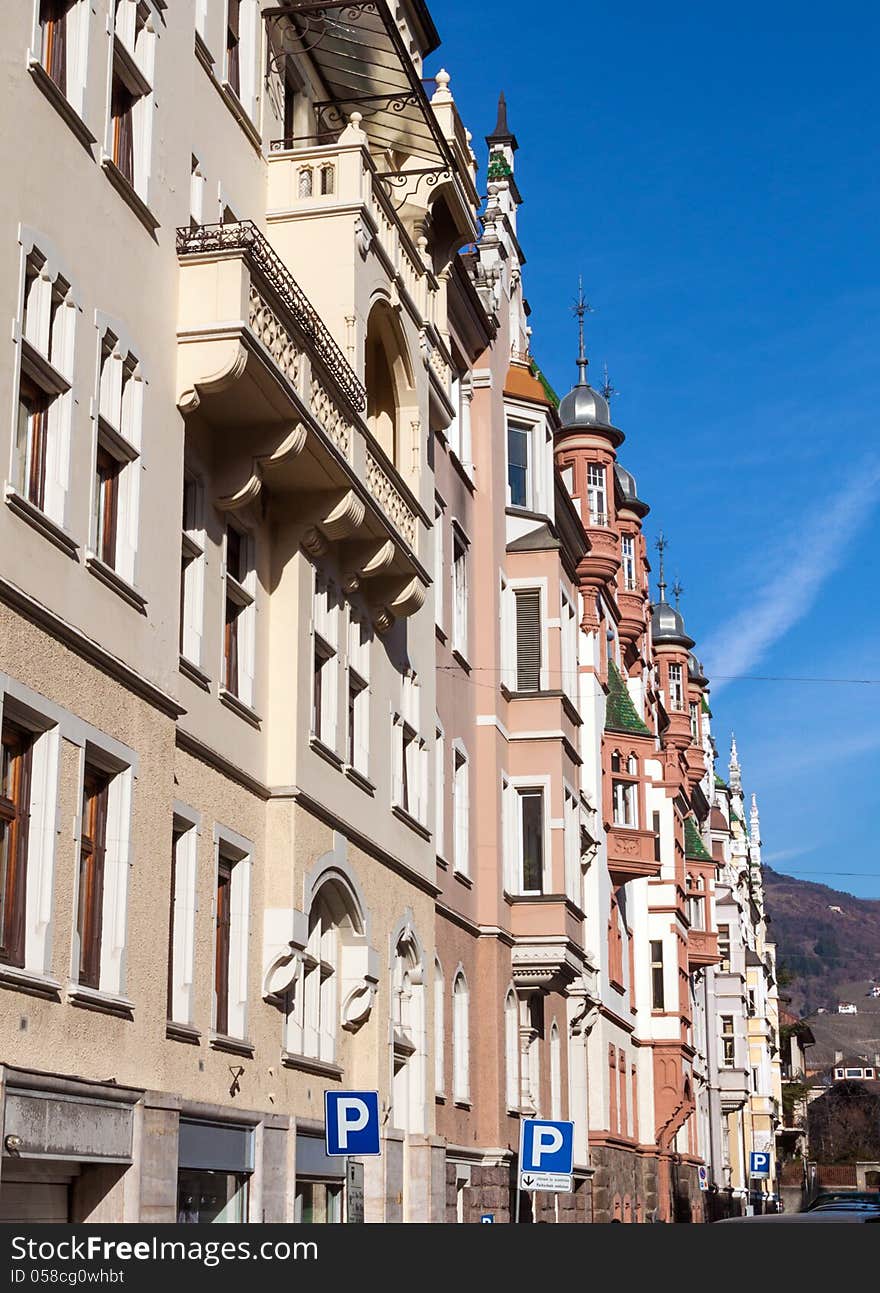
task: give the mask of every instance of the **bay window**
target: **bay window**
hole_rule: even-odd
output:
[[[681,663],[670,663],[668,667],[669,687],[669,698],[671,710],[682,711],[684,707],[683,676]]]
[[[621,539],[622,573],[624,590],[632,592],[637,590],[635,552],[635,540],[632,535],[624,534]]]
[[[587,482],[589,517],[590,523],[594,525],[603,526],[607,524],[606,470],[603,464],[593,462],[587,464]]]

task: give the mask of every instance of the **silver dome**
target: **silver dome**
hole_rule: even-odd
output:
[[[663,599],[652,606],[652,636],[654,644],[663,644],[678,645],[691,649],[695,644],[694,640],[687,635],[683,619],[679,611]]]
[[[638,500],[637,484],[634,476],[623,467],[620,463],[616,462],[614,466],[615,477],[625,501],[631,501]]]
[[[702,662],[692,653],[689,654],[688,673],[690,679],[699,685],[707,685],[707,680]]]
[[[559,407],[559,415],[564,429],[580,427],[611,427],[609,407],[604,397],[587,383],[585,379],[574,386],[562,400]]]

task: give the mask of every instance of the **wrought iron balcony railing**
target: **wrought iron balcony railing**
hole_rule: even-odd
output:
[[[182,256],[241,251],[251,267],[257,271],[271,288],[289,313],[291,320],[335,383],[339,391],[355,412],[362,413],[366,407],[366,396],[363,386],[315,309],[272,246],[253,222],[245,221],[211,224],[177,228],[177,254]]]

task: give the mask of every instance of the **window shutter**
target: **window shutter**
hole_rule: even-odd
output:
[[[57,524],[64,526],[68,480],[69,454],[70,394],[64,394],[53,401],[48,412],[48,460],[46,466],[45,493],[45,511]]]
[[[228,1027],[230,1036],[244,1038],[247,1034],[247,993],[249,926],[250,860],[245,858],[233,866],[230,901],[230,945]]]
[[[518,691],[538,691],[540,687],[541,663],[541,631],[540,594],[539,590],[515,590],[516,624],[517,675],[516,686]]]
[[[396,715],[392,715],[392,796],[394,805],[401,805],[403,798],[403,729],[402,720]]]
[[[117,521],[116,567],[120,575],[130,584],[134,585],[136,581],[136,563],[139,517],[139,486],[140,460],[136,459],[124,466],[120,474],[119,493],[119,507]]]
[[[205,559],[203,555],[193,559],[187,566],[185,576],[183,654],[188,660],[197,665],[201,665],[202,653],[202,635],[204,615],[204,585]]]
[[[256,605],[252,603],[239,614],[239,639],[238,648],[239,692],[240,698],[244,704],[253,707],[255,699],[255,652],[256,630]]]
[[[369,759],[369,688],[365,688],[359,694],[355,703],[355,769],[364,776],[368,775]]]

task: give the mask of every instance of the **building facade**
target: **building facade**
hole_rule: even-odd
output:
[[[0,1217],[5,1220],[336,1222],[354,1218],[361,1186],[365,1221],[627,1221],[704,1219],[699,1178],[739,1182],[745,1146],[773,1129],[775,988],[761,894],[757,811],[746,839],[741,793],[717,785],[704,679],[678,609],[652,595],[641,502],[605,397],[590,386],[582,333],[577,385],[559,403],[532,357],[512,134],[502,97],[483,179],[445,72],[420,79],[439,38],[422,0],[339,5],[145,0],[27,0],[9,20],[2,57],[5,118],[26,121],[30,166],[22,173],[11,131],[1,142],[11,183],[0,202],[0,307],[10,324],[0,362],[0,649],[2,930],[0,948]],[[536,1115],[575,1123],[574,1191],[559,1196],[517,1190],[520,1121]],[[379,1091],[382,1153],[350,1168],[324,1153],[324,1092],[349,1088]],[[730,996],[745,1090],[726,1088],[723,995]],[[724,904],[739,919],[726,961],[719,939]]]

